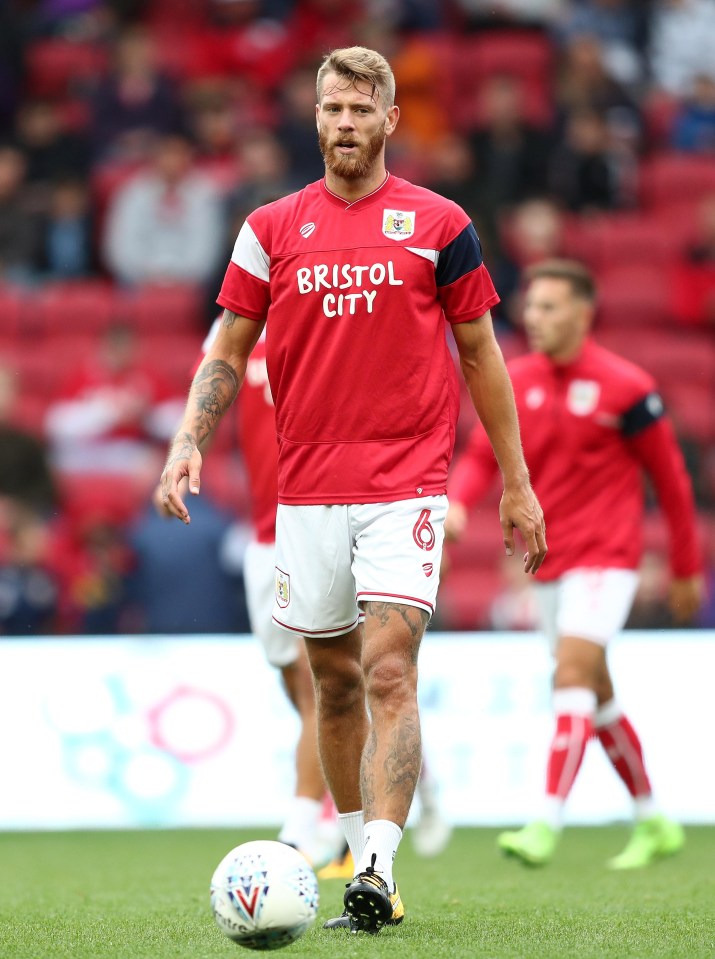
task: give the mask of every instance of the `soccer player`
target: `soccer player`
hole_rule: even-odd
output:
[[[359,46],[332,51],[318,70],[316,119],[326,178],[251,213],[241,228],[218,300],[225,310],[220,332],[193,380],[182,425],[171,447],[162,478],[163,497],[172,513],[187,524],[191,518],[177,485],[187,475],[191,493],[200,491],[201,445],[235,397],[244,378],[248,358],[265,322],[268,371],[275,407],[279,449],[274,622],[305,638],[316,690],[319,746],[324,772],[355,862],[356,875],[344,894],[345,914],[329,924],[373,933],[403,918],[404,910],[393,877],[393,862],[421,769],[421,742],[417,695],[417,661],[421,637],[434,609],[446,510],[446,474],[452,452],[458,401],[457,383],[445,333],[445,317],[450,323],[474,405],[486,427],[505,481],[500,510],[506,548],[513,553],[515,526],[525,541],[524,569],[535,573],[546,554],[543,514],[528,479],[510,381],[493,331],[489,309],[499,300],[482,260],[480,244],[468,216],[454,203],[387,173],[384,144],[399,122],[391,67],[380,54]]]
[[[685,841],[681,827],[657,812],[639,738],[615,699],[606,653],[608,642],[624,626],[636,591],[643,511],[642,473],[650,476],[670,528],[672,579],[670,603],[676,621],[689,622],[700,604],[703,590],[692,491],[679,448],[653,379],[641,369],[597,345],[590,335],[596,294],[592,276],[581,263],[565,260],[546,260],[528,270],[523,323],[533,352],[509,363],[531,479],[549,519],[550,556],[536,583],[542,626],[555,654],[553,705],[557,723],[548,759],[545,804],[541,817],[520,830],[501,833],[497,842],[504,852],[534,866],[551,860],[561,832],[563,807],[576,778],[589,737],[596,735],[633,799],[636,825],[627,847],[609,863],[613,869],[636,869],[679,850]],[[469,510],[488,489],[496,467],[485,432],[477,426],[450,479],[446,536],[456,539],[463,533]]]

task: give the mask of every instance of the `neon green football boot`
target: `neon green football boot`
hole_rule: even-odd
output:
[[[609,868],[615,870],[623,870],[644,868],[659,859],[676,854],[684,846],[685,836],[682,826],[661,815],[657,815],[636,823],[630,839],[623,851],[607,863]]]
[[[544,821],[535,821],[516,831],[509,831],[501,833],[497,839],[498,846],[505,854],[515,857],[527,865],[534,866],[546,865],[553,857],[559,837],[559,832]]]

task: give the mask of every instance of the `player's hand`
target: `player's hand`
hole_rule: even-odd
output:
[[[444,524],[445,540],[455,542],[462,538],[466,528],[468,519],[468,512],[465,506],[457,501],[449,505]]]
[[[164,502],[162,487],[160,483],[154,490],[151,497],[151,502],[157,514],[163,518],[169,518],[173,515]]]
[[[691,622],[704,600],[705,594],[704,580],[700,574],[692,577],[676,578],[671,581],[669,593],[669,606],[675,622],[679,624],[685,624]]]
[[[505,487],[500,503],[499,512],[506,553],[509,557],[515,553],[514,528],[519,530],[527,548],[527,552],[524,556],[524,572],[534,574],[540,568],[546,556],[547,550],[544,515],[539,502],[529,483],[514,487]]]
[[[200,475],[202,459],[194,437],[188,433],[180,433],[175,439],[170,449],[168,458],[160,481],[162,501],[164,507],[168,514],[176,517],[186,524],[190,524],[190,516],[179,492],[179,485],[184,476],[189,478],[189,490],[192,495],[198,495],[200,491]]]

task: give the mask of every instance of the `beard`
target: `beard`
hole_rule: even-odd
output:
[[[377,130],[364,145],[359,146],[354,154],[350,155],[335,154],[334,147],[343,138],[337,137],[331,141],[324,129],[319,128],[319,146],[327,168],[334,175],[345,179],[354,180],[365,178],[369,175],[382,150],[386,138],[384,130]],[[344,139],[353,139],[348,136]]]

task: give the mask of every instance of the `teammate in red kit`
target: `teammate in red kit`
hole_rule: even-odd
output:
[[[606,658],[607,643],[625,624],[637,586],[643,512],[642,472],[649,474],[670,527],[672,572],[671,607],[676,620],[689,622],[701,602],[703,590],[692,491],[677,442],[652,379],[646,372],[597,345],[589,335],[595,300],[594,282],[587,268],[575,261],[549,260],[528,270],[523,324],[534,352],[509,364],[532,482],[548,517],[551,555],[538,576],[537,592],[543,629],[553,648],[556,662],[553,699],[556,727],[548,761],[544,816],[518,831],[501,833],[498,842],[504,851],[534,866],[551,860],[560,834],[563,807],[576,777],[590,736],[596,736],[631,794],[637,823],[627,847],[608,864],[615,869],[638,868],[680,849],[685,839],[681,828],[656,810],[638,736],[617,704]],[[463,456],[457,461],[449,486],[450,508],[446,523],[447,537],[460,538],[470,509],[489,488],[496,466],[485,432],[477,426]]]
[[[200,490],[201,444],[238,393],[251,351],[266,323],[268,372],[275,405],[279,448],[274,621],[306,639],[315,683],[321,760],[357,869],[344,897],[345,914],[327,925],[374,932],[402,920],[404,911],[391,871],[421,767],[421,742],[417,695],[417,662],[420,640],[434,607],[446,509],[446,480],[454,438],[459,393],[445,334],[445,317],[451,325],[470,394],[489,435],[505,481],[500,511],[507,551],[514,550],[514,526],[527,543],[524,568],[535,573],[546,555],[543,515],[527,478],[511,384],[493,332],[489,309],[498,301],[472,223],[457,205],[386,172],[384,143],[398,122],[392,71],[382,55],[360,46],[330,53],[318,71],[316,120],[327,176],[299,192],[253,211],[240,231],[218,301],[225,311],[220,333],[194,378],[183,423],[171,448],[162,479],[164,499],[176,517],[190,521],[177,484],[187,475],[191,492]]]

